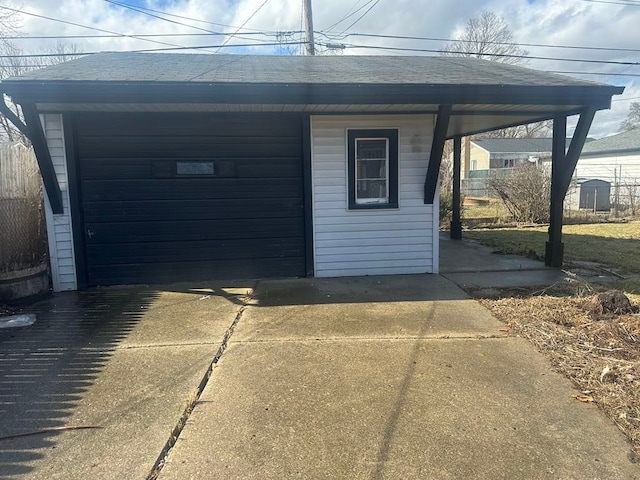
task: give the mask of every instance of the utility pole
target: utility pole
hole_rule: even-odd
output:
[[[314,34],[313,27],[313,22],[311,0],[303,0],[305,19],[306,46],[307,55],[315,56]]]

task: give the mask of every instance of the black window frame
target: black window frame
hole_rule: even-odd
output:
[[[348,210],[355,210],[388,209],[397,209],[399,205],[398,201],[399,179],[399,168],[398,164],[399,154],[399,130],[387,128],[381,129],[373,128],[375,129],[347,129],[348,199]],[[356,141],[363,139],[386,139],[388,143],[388,176],[387,180],[388,184],[388,202],[380,203],[356,203]]]

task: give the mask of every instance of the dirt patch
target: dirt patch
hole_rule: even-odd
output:
[[[595,402],[627,436],[632,444],[634,457],[640,456],[640,316],[636,306],[620,293],[609,292],[605,295],[582,291],[576,292],[557,291],[492,299],[488,298],[478,300],[507,325],[505,334],[525,337],[549,358],[554,368],[569,378],[580,391],[575,401]],[[625,299],[629,304],[630,310],[626,307]]]

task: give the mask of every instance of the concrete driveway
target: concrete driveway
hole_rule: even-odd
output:
[[[592,405],[582,404],[570,397],[575,392],[524,339],[503,337],[500,323],[455,285],[438,275],[263,281],[257,284],[223,283],[199,287],[173,286],[165,289],[119,288],[56,296],[38,305],[39,322],[21,331],[0,332],[0,437],[58,426],[91,426],[100,428],[51,432],[0,441],[0,472],[7,478],[146,478],[161,455],[159,479],[347,478],[351,479],[458,478],[640,478],[640,467],[629,460],[630,447],[620,432]],[[204,388],[167,458],[162,454],[187,404],[201,384]]]

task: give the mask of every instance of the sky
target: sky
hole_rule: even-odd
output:
[[[316,0],[313,4],[313,23],[319,50],[326,54],[359,55],[435,55],[446,42],[460,34],[468,20],[484,11],[492,11],[506,20],[515,41],[528,51],[529,58],[523,66],[545,71],[569,72],[572,77],[626,87],[623,95],[614,97],[611,110],[598,112],[588,136],[598,138],[617,133],[632,101],[640,101],[640,0],[456,0]],[[302,0],[0,0],[0,6],[21,10],[10,18],[21,38],[10,40],[25,53],[53,52],[57,43],[72,44],[82,52],[141,50],[207,46],[199,50],[169,50],[184,53],[211,53],[300,54],[301,45],[285,45],[303,40]],[[107,38],[70,38],[34,39],[30,36],[102,35],[114,35]],[[382,35],[424,37],[420,40],[380,37]],[[344,49],[328,49],[328,45],[344,45]],[[144,13],[117,4],[146,9]],[[569,132],[575,124],[575,119],[569,119]],[[140,38],[134,35],[165,35]],[[9,10],[0,8],[0,14],[8,14]],[[570,60],[591,60],[584,63]]]

